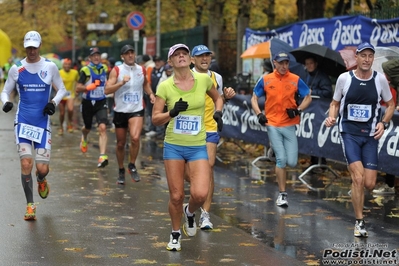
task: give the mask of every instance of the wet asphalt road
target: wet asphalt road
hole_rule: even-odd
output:
[[[321,192],[309,191],[297,178],[304,168],[299,167],[289,172],[288,198],[290,207],[284,209],[276,206],[277,186],[273,173],[273,162],[258,161],[259,171],[251,166],[250,162],[256,157],[243,142],[224,142],[219,149],[218,156],[223,162],[218,162],[215,168],[215,192],[211,215],[215,228],[212,232],[199,231],[194,238],[182,237],[182,252],[169,252],[165,248],[170,232],[170,221],[167,209],[168,194],[162,159],[162,141],[143,138],[140,157],[137,163],[142,179],[139,183],[128,182],[124,187],[116,184],[117,168],[114,149],[115,139],[113,133],[109,133],[108,154],[111,162],[105,169],[97,169],[98,147],[98,138],[94,131],[89,134],[89,153],[82,154],[79,148],[80,132],[58,136],[54,126],[52,156],[48,179],[51,191],[46,201],[39,197],[34,186],[34,198],[37,204],[37,221],[27,222],[23,220],[26,205],[20,179],[19,161],[14,143],[12,124],[15,110],[10,114],[0,113],[0,135],[1,151],[0,178],[2,197],[0,224],[1,232],[0,251],[1,265],[212,265],[323,265],[323,254],[332,250],[342,252],[345,247],[369,249],[377,246],[384,251],[399,250],[399,210],[398,197],[379,197],[367,196],[365,215],[369,231],[369,239],[358,239],[353,236],[354,219],[350,199],[347,193],[350,183],[343,165],[334,165],[341,177]],[[322,187],[333,177],[328,172],[306,177],[316,186]],[[259,176],[259,181],[250,177]]]

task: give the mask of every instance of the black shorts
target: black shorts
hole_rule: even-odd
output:
[[[135,117],[144,117],[144,108],[143,110],[131,113],[128,113],[114,112],[114,117],[113,122],[115,126],[115,128],[128,128],[128,122],[130,118]]]
[[[93,117],[95,114],[97,123],[99,124],[104,123],[102,124],[108,125],[108,108],[106,98],[98,101],[94,101],[94,106],[91,100],[82,99],[81,107],[81,111],[84,123],[86,129],[91,129],[92,127]]]

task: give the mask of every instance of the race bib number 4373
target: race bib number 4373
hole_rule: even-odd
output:
[[[200,132],[201,126],[201,116],[183,115],[178,115],[174,120],[174,125],[173,129],[174,133],[180,134],[191,135],[196,135]]]

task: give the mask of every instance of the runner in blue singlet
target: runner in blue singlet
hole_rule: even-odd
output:
[[[395,107],[389,87],[388,82],[383,74],[376,72],[371,69],[374,59],[375,48],[368,43],[363,43],[358,46],[356,53],[357,69],[341,74],[337,80],[336,87],[332,102],[330,106],[329,115],[325,122],[326,126],[329,127],[336,125],[338,113],[339,115],[338,125],[341,136],[341,142],[351,176],[352,180],[351,196],[356,219],[354,235],[358,237],[367,237],[368,235],[363,217],[364,193],[364,188],[371,190],[374,188],[376,182],[378,159],[378,141],[381,137],[388,126],[393,114]],[[384,115],[382,117],[380,103],[381,99],[386,102],[387,107]]]
[[[1,99],[4,104],[3,111],[8,112],[13,108],[13,104],[10,100],[10,94],[16,88],[20,98],[14,122],[14,127],[17,147],[21,163],[21,176],[22,184],[27,202],[26,212],[24,218],[26,220],[36,220],[36,209],[33,198],[33,183],[31,174],[35,160],[37,169],[36,174],[38,185],[38,191],[41,198],[47,198],[50,190],[45,177],[49,174],[49,166],[51,146],[51,127],[49,115],[55,114],[55,108],[66,94],[66,90],[56,65],[52,62],[40,56],[41,37],[39,33],[35,31],[29,31],[24,38],[24,46],[26,53],[26,57],[11,67],[3,92],[1,94]],[[53,89],[57,90],[55,97],[51,99],[52,84],[56,85]],[[32,146],[35,151],[33,156]]]

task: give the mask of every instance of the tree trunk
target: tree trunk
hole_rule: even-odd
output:
[[[245,1],[241,1],[241,2],[237,19],[237,63],[236,67],[237,73],[241,73],[242,71],[242,61],[241,57],[240,57],[243,52],[243,36],[245,36],[245,29],[249,26],[250,12],[250,4],[248,0],[243,0]]]
[[[268,28],[274,28],[276,24],[275,23],[275,19],[276,15],[275,10],[275,0],[269,0],[269,6],[262,11],[267,15],[268,19]]]
[[[218,51],[217,42],[220,38],[220,35],[222,31],[223,27],[223,10],[225,1],[210,1],[210,4],[208,5],[209,13],[209,17],[208,38],[208,48],[212,51]],[[216,53],[216,57],[218,56]]]
[[[324,17],[324,13],[325,5],[326,0],[297,0],[298,20],[300,21],[318,18],[322,18]]]
[[[339,0],[335,7],[334,16],[340,16],[344,14],[345,8],[345,1],[343,0]]]

